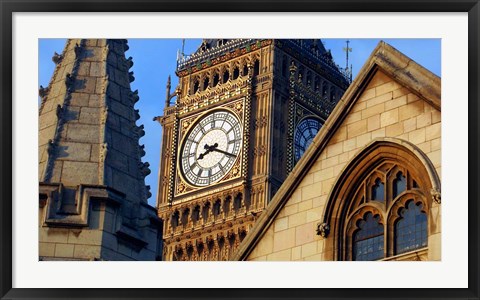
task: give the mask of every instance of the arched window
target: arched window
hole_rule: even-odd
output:
[[[226,83],[229,79],[230,75],[228,70],[226,70],[223,74],[223,83]]]
[[[190,212],[190,211],[188,208],[186,209],[182,212],[182,219],[181,217],[182,226],[185,228],[188,223],[189,216]]]
[[[196,93],[199,89],[200,84],[198,80],[195,80],[193,88],[193,93]]]
[[[322,229],[328,224],[327,232],[318,230],[326,238],[324,247],[333,249],[331,260],[382,260],[427,259],[429,234],[434,234],[438,227],[435,216],[431,214],[430,209],[439,203],[433,203],[434,195],[432,191],[439,190],[440,181],[435,169],[426,155],[406,143],[400,144],[389,141],[376,140],[369,145],[348,164],[338,178],[331,191],[325,210]]]
[[[399,210],[400,217],[395,224],[395,254],[400,254],[419,248],[427,246],[427,216],[423,209],[423,204],[419,200],[416,204],[414,200],[409,200],[404,207]]]
[[[214,203],[213,207],[212,212],[215,220],[218,219],[219,216],[221,211],[221,205],[220,200],[218,200]]]
[[[238,212],[242,206],[242,195],[243,194],[239,193],[235,196],[233,206],[235,212]]]
[[[208,88],[209,84],[209,78],[207,77],[206,76],[203,82],[203,86],[202,90],[206,90]]]
[[[208,201],[204,206],[202,212],[202,216],[204,224],[205,223],[207,223],[209,216],[210,204]]]
[[[382,183],[380,178],[376,178],[374,185],[372,187],[372,194],[371,198],[372,200],[383,201],[384,199],[384,184]]]
[[[367,212],[362,219],[358,220],[356,225],[357,229],[352,236],[352,260],[360,261],[371,260],[376,260],[384,257],[384,227],[381,222],[380,217],[378,214],[374,216],[371,212]]]
[[[192,221],[194,225],[199,221],[200,217],[200,207],[198,204],[194,209],[192,213]]]
[[[178,228],[179,222],[179,215],[180,215],[178,211],[176,211],[172,214],[171,221],[171,226],[173,229],[174,230],[175,230],[177,226]]]
[[[248,67],[246,63],[243,67],[242,76],[247,76],[248,74]]]
[[[259,75],[260,71],[260,65],[258,60],[256,60],[254,64],[253,72],[253,76],[255,76]]]
[[[214,87],[218,85],[220,80],[219,74],[217,73],[216,73],[213,78],[213,85]]]
[[[240,71],[238,66],[236,66],[233,71],[233,80],[237,79],[239,77]]]
[[[396,197],[406,189],[406,179],[402,172],[400,172],[402,171],[398,172],[394,180],[393,181],[393,193],[392,197],[394,198]],[[414,189],[416,183],[414,183]]]

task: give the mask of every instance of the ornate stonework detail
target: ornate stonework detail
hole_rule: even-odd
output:
[[[38,96],[39,94],[39,97],[43,98],[48,95],[49,89],[50,91],[49,87],[43,87],[41,84],[39,90]]]
[[[56,64],[58,65],[63,59],[63,55],[61,54],[56,53],[58,52],[54,52],[54,54],[52,58],[52,61]]]
[[[177,192],[175,193],[180,194],[181,194],[186,190],[186,186],[183,182],[183,181],[179,183],[177,187]]]
[[[432,199],[435,203],[440,204],[441,204],[441,192],[439,190],[432,188],[430,192],[432,196]]]
[[[55,148],[55,144],[51,138],[49,141],[48,139],[47,148],[47,152],[49,156],[52,156],[54,154]]]
[[[62,116],[63,112],[63,108],[62,105],[58,104],[56,110],[56,115],[58,120],[60,120]]]
[[[138,95],[138,89],[132,92],[131,90],[129,93],[129,97],[131,100],[131,107],[132,107],[139,101],[140,97]]]
[[[73,75],[69,73],[67,73],[65,79],[65,84],[68,92],[72,92],[74,88],[74,84],[75,80]]]
[[[151,172],[151,170],[149,168],[150,164],[147,162],[144,163],[140,162],[139,165],[139,169],[142,176],[144,177],[148,176]]]
[[[256,156],[262,156],[266,154],[266,151],[267,149],[265,145],[261,145],[257,147],[254,147],[253,151],[253,155]]]
[[[321,223],[317,224],[317,231],[316,229],[317,234],[325,238],[329,235],[330,231],[330,226],[326,223]]]
[[[228,260],[235,252],[264,209],[274,193],[288,174],[286,167],[288,147],[293,145],[293,131],[297,113],[303,118],[301,109],[297,112],[295,104],[308,100],[308,93],[303,93],[298,86],[303,84],[302,80],[313,82],[311,75],[297,78],[297,66],[292,66],[291,81],[278,71],[277,58],[282,63],[283,53],[271,46],[272,40],[232,40],[218,44],[212,40],[204,40],[198,51],[190,56],[180,56],[176,74],[180,77],[179,90],[185,91],[182,96],[177,95],[174,104],[170,102],[170,81],[167,82],[167,103],[164,110],[164,116],[157,118],[163,126],[162,160],[166,162],[161,172],[161,194],[169,195],[168,200],[163,198],[159,209],[161,217],[166,220],[164,229],[166,260]],[[189,184],[183,179],[185,171],[175,170],[184,167],[175,161],[182,158],[179,143],[184,141],[188,132],[199,119],[214,111],[223,109],[233,112],[242,125],[242,149],[229,171],[224,170],[223,177],[217,180],[218,184],[210,182],[199,187]],[[299,68],[313,68],[296,61]],[[228,51],[220,51],[224,45]],[[215,126],[207,126],[205,131]],[[289,64],[292,58],[287,55]],[[283,138],[286,133],[288,141]],[[199,154],[194,151],[187,153]]]
[[[267,125],[267,118],[266,116],[262,116],[257,119],[255,119],[254,124],[254,128],[257,129],[264,127]]]
[[[139,126],[134,125],[132,128],[132,130],[135,136],[139,138],[143,137],[145,135],[144,126],[143,124]]]

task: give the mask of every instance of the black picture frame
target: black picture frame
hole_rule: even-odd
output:
[[[339,298],[378,299],[388,298],[407,299],[421,298],[438,299],[479,299],[479,269],[479,192],[480,182],[478,174],[480,168],[479,151],[479,69],[479,21],[480,7],[479,0],[425,0],[421,1],[371,0],[299,0],[235,0],[231,1],[213,0],[150,0],[136,1],[128,0],[104,1],[82,0],[66,1],[26,0],[0,0],[1,25],[0,36],[1,43],[0,80],[1,99],[0,104],[1,116],[0,139],[2,143],[0,154],[0,196],[0,295],[1,299],[43,299],[64,298],[87,299],[154,299],[182,299],[199,298],[274,299]],[[468,212],[469,238],[468,251],[469,258],[468,277],[468,288],[426,289],[276,289],[184,289],[180,291],[176,289],[24,289],[12,288],[12,171],[12,114],[12,13],[17,12],[148,12],[146,11],[180,12],[245,12],[249,11],[264,12],[408,12],[468,12],[468,119],[469,158],[468,183]],[[320,278],[321,269],[318,274],[311,274]]]

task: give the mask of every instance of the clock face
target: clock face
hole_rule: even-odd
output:
[[[295,161],[297,161],[301,158],[308,147],[309,147],[322,125],[319,119],[313,118],[305,118],[300,122],[296,128],[295,132],[294,141]]]
[[[240,152],[242,145],[242,134],[241,125],[238,119],[233,113],[226,111],[216,111],[201,118],[189,132],[183,143],[180,155],[181,170],[184,177],[189,183],[195,186],[207,186],[220,180],[230,171]]]

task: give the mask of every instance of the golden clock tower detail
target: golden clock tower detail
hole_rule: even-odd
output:
[[[195,54],[180,57],[177,63],[178,87],[171,93],[170,78],[168,82],[164,116],[156,118],[163,126],[161,160],[157,204],[160,217],[164,220],[164,239],[163,260],[229,260],[258,217],[264,210],[290,171],[309,145],[348,86],[348,76],[333,62],[330,52],[326,51],[320,40],[227,39],[212,39],[203,41]]]

